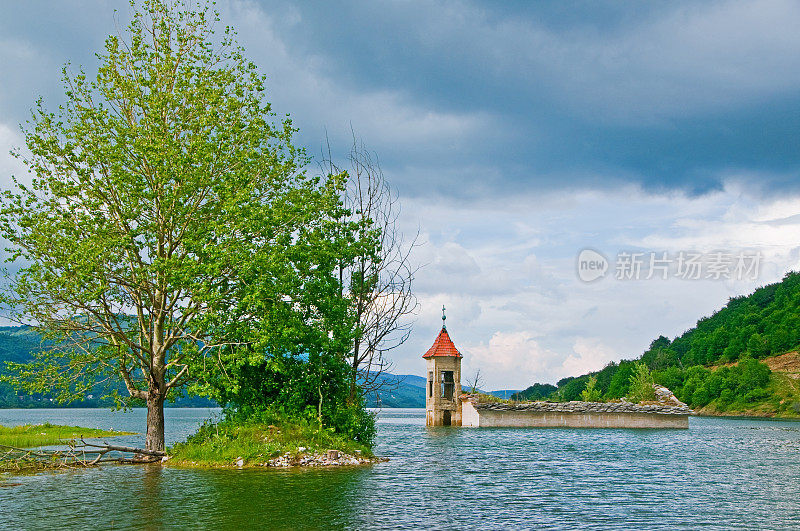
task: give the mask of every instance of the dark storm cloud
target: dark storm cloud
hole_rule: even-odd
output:
[[[800,23],[797,4],[769,3],[642,4],[620,3],[505,3],[493,5],[464,3],[378,3],[298,7],[300,23],[276,31],[305,54],[324,57],[324,72],[354,90],[398,90],[420,104],[451,113],[483,112],[494,118],[495,129],[480,132],[441,166],[482,167],[500,168],[501,182],[488,181],[502,188],[580,186],[602,187],[632,180],[651,190],[677,188],[696,193],[718,188],[729,174],[752,175],[762,188],[795,188],[800,160],[800,44],[795,29]],[[485,193],[486,180],[461,183]],[[407,153],[389,154],[391,164],[402,165]]]
[[[749,180],[765,193],[800,189],[800,32],[800,6],[781,2],[638,3],[584,2],[508,2],[491,4],[464,2],[294,2],[266,1],[221,3],[226,21],[240,28],[243,45],[270,78],[276,110],[293,114],[312,153],[319,151],[326,130],[338,145],[346,141],[350,124],[380,156],[384,167],[404,194],[501,195],[548,188],[607,188],[631,181],[651,191],[677,189],[696,194],[719,188],[726,179]],[[7,123],[22,120],[34,94],[57,97],[57,67],[66,59],[93,66],[92,52],[101,48],[104,35],[116,31],[113,8],[128,13],[126,2],[31,2],[11,5],[1,24],[3,49],[0,66],[9,74],[0,91],[0,119]]]

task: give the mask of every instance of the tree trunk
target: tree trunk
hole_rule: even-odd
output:
[[[145,448],[151,451],[165,451],[165,430],[164,407],[164,395],[157,389],[151,389],[148,394],[147,403],[147,426]]]
[[[359,342],[355,342],[354,349],[352,364],[352,369],[350,387],[349,401],[354,404],[357,390],[357,386],[358,370],[359,362],[358,358],[359,354]]]

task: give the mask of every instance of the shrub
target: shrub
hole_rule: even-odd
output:
[[[629,381],[629,399],[634,402],[638,402],[656,400],[655,391],[653,387],[654,382],[650,371],[645,364],[637,361],[634,365],[632,374]]]
[[[226,408],[226,418],[234,418],[238,423],[279,414],[293,421],[302,421],[316,424],[368,446],[372,445],[376,432],[373,414],[365,410],[363,396],[350,397],[350,368],[344,363],[329,356],[309,356],[305,359],[291,356],[273,356],[244,364],[233,372],[233,380],[237,383],[236,387],[220,387],[215,397]]]
[[[749,403],[756,402],[762,400],[771,396],[769,392],[764,388],[757,388],[750,391],[744,395],[744,401]]]
[[[178,463],[208,465],[229,465],[239,458],[250,464],[259,464],[287,452],[294,454],[299,453],[303,447],[307,453],[323,452],[329,449],[337,449],[350,454],[372,455],[368,446],[344,434],[337,433],[331,428],[325,428],[301,418],[291,417],[276,411],[263,410],[244,418],[232,412],[217,424],[210,421],[203,424],[195,434],[189,436],[185,442],[176,444],[168,452]]]
[[[691,397],[690,401],[690,405],[703,407],[710,403],[713,398],[710,393],[707,387],[701,386],[695,390]]]
[[[580,396],[582,401],[589,402],[597,402],[601,400],[601,394],[599,390],[600,389],[596,389],[597,380],[596,376],[591,376],[587,381],[586,385]]]
[[[367,410],[360,404],[355,404],[338,408],[332,417],[331,421],[335,431],[344,435],[350,439],[371,448],[373,445],[377,430],[375,424],[375,415]]]

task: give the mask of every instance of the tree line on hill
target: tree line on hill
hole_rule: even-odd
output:
[[[610,363],[600,371],[576,377],[562,378],[555,386],[537,383],[513,396],[515,400],[530,400],[545,399],[563,401],[580,400],[590,378],[596,379],[594,387],[603,401],[629,396],[631,376],[639,362],[651,372],[654,382],[668,387],[681,400],[696,409],[713,403],[720,410],[743,408],[756,402],[773,399],[769,386],[771,369],[760,360],[766,357],[796,350],[800,345],[800,273],[789,271],[780,282],[761,287],[748,296],[732,297],[726,306],[709,317],[700,319],[696,326],[672,340],[660,335],[638,359]],[[776,404],[776,408],[794,407],[798,404]]]

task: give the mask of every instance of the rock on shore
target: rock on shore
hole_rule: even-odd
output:
[[[337,450],[330,450],[324,453],[306,453],[292,454],[288,452],[276,458],[271,459],[263,464],[263,466],[280,468],[295,467],[326,467],[362,465],[388,461],[388,458],[374,457],[364,457],[360,455],[353,455],[344,453]]]

